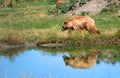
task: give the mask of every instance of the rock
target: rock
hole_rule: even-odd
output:
[[[36,43],[28,43],[17,45],[12,45],[4,43],[2,44],[0,44],[0,48],[4,49],[15,48],[28,47],[36,47]]]
[[[42,44],[38,46],[47,47],[61,47],[66,45],[62,43],[45,43],[47,44]]]
[[[74,15],[72,14],[78,15],[82,12],[88,12],[92,15],[98,14],[107,4],[107,1],[105,0],[92,0],[88,2],[81,7],[75,8],[75,9],[68,12],[67,15]]]

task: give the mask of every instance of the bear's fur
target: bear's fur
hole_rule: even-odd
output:
[[[70,66],[74,68],[88,69],[94,66],[96,63],[97,58],[100,53],[98,52],[95,53],[87,56],[81,56],[71,57],[73,58],[66,56],[63,57],[65,64]]]
[[[84,29],[91,33],[95,33],[100,34],[100,32],[96,27],[95,22],[91,17],[87,16],[75,16],[68,19],[68,20],[63,23],[61,31],[62,30],[63,31],[68,29],[71,30],[83,30]]]

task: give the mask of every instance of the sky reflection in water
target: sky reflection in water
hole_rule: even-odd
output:
[[[9,60],[9,58],[2,56],[0,56],[0,78],[32,78],[120,78],[120,62],[114,63],[116,64],[107,63],[100,61],[100,63],[96,65],[89,69],[76,69],[69,66],[66,66],[65,64],[62,56],[66,54],[64,53],[57,53],[56,55],[52,55],[49,53],[45,53],[41,50],[36,50],[32,49],[27,51],[26,51],[22,53],[17,56],[14,57],[13,60]]]

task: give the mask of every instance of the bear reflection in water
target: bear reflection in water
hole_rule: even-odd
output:
[[[64,55],[63,57],[65,64],[70,66],[74,68],[88,69],[93,67],[96,63],[98,57],[100,53],[101,52],[95,52],[97,53],[93,53],[89,55],[85,56],[85,55],[73,57],[69,57]]]

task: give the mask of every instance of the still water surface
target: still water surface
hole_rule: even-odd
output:
[[[27,50],[24,50],[20,52],[15,53],[15,52],[12,54],[7,53],[10,51],[2,52],[1,51],[0,58],[0,78],[120,78],[120,64],[119,59],[120,59],[118,54],[120,54],[120,49],[116,50],[112,49],[112,50],[105,49],[105,51],[106,52],[98,54],[101,56],[96,57],[91,59],[91,56],[89,53],[89,55],[81,52],[77,54],[77,52],[75,53],[67,51],[61,52],[57,51],[56,53],[52,53],[48,51],[48,52],[41,49],[31,49]],[[73,63],[77,65],[79,61],[80,64],[84,62],[87,64],[89,64],[89,63],[88,59],[97,61],[96,64],[92,64],[92,67],[87,68],[78,66],[78,67],[74,65],[70,65],[65,63],[65,60],[63,56],[65,56],[67,61],[69,60],[74,61],[72,60],[76,61]],[[111,54],[115,51],[115,52],[112,56]],[[85,59],[87,59],[87,61],[82,61]],[[85,56],[85,58],[83,57],[79,57],[81,56]],[[91,53],[91,54],[95,54],[96,53]],[[92,55],[93,58],[95,56],[93,55]],[[80,50],[83,51],[85,50]],[[93,51],[95,50],[90,50]],[[92,62],[91,60],[90,63]],[[10,52],[12,52],[11,50]],[[72,55],[72,54],[73,53],[73,56]]]

